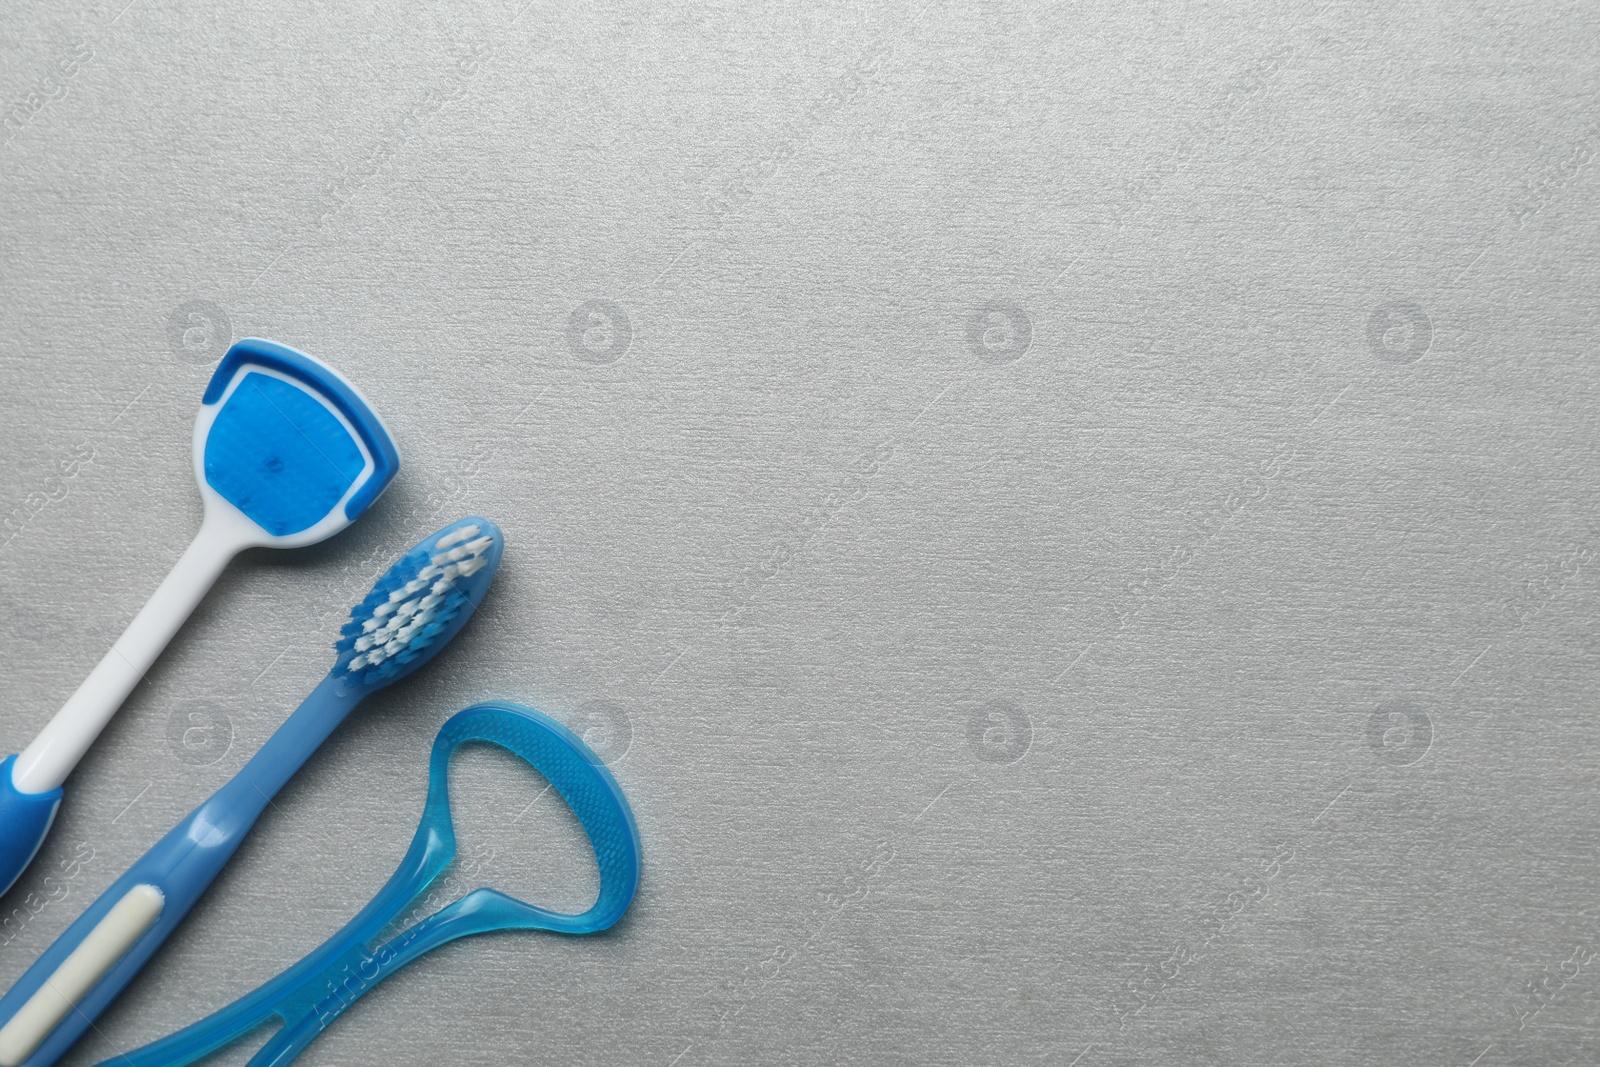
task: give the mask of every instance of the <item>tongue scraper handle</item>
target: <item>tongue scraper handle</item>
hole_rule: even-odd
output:
[[[62,784],[234,555],[249,546],[296,547],[318,542],[349,525],[389,485],[400,463],[388,431],[370,405],[337,372],[310,357],[273,342],[246,338],[229,349],[208,384],[194,430],[193,459],[206,514],[199,533],[157,590],[107,654],[29,746],[0,765],[0,895],[4,894],[35,856],[54,819],[62,797]]]
[[[117,1055],[99,1067],[187,1067],[276,1018],[283,1024],[248,1062],[247,1067],[284,1067],[349,1007],[385,978],[431,950],[455,939],[494,930],[535,929],[573,935],[593,934],[611,927],[631,905],[640,877],[640,839],[626,796],[597,755],[565,726],[530,708],[504,701],[475,705],[451,717],[439,731],[430,757],[428,795],[419,825],[400,867],[373,899],[336,934],[276,978],[203,1020],[142,1048]],[[591,907],[580,915],[548,911],[487,887],[476,889],[378,945],[378,939],[454,861],[456,842],[449,797],[449,764],[459,745],[487,741],[523,759],[544,777],[578,818],[593,848],[600,877],[600,891]]]
[[[62,783],[240,547],[228,541],[214,523],[208,522],[117,642],[21,755],[8,757],[0,767],[0,894],[6,892],[32,860],[52,824],[63,795]]]

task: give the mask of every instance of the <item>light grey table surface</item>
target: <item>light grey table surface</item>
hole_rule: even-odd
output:
[[[0,986],[7,984],[130,862],[241,765],[326,670],[339,617],[392,557],[459,514],[492,516],[509,538],[497,586],[467,632],[422,675],[368,703],[291,782],[180,933],[65,1062],[87,1065],[183,1026],[275,974],[342,924],[394,868],[420,814],[429,741],[446,716],[479,699],[513,698],[567,721],[608,757],[642,829],[645,878],[629,917],[603,938],[498,935],[449,946],[377,989],[307,1051],[305,1064],[1022,1064],[1547,1065],[1600,1063],[1600,690],[1596,318],[1600,281],[1600,8],[1588,3],[606,4],[89,3],[6,0],[0,28],[0,449],[0,753],[23,747],[129,620],[197,528],[188,439],[202,386],[229,340],[263,335],[338,365],[393,424],[405,469],[367,518],[316,549],[245,556],[228,571],[72,778],[56,832],[5,904]],[[457,763],[458,820],[473,876],[531,899],[579,907],[595,881],[576,822],[512,760],[473,750]]]

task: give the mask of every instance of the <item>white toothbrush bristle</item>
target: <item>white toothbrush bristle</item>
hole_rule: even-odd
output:
[[[440,537],[423,558],[424,562],[411,578],[393,589],[361,618],[353,618],[346,627],[343,647],[355,654],[346,662],[346,670],[354,674],[377,667],[400,656],[402,664],[411,661],[416,654],[405,655],[415,644],[425,648],[428,639],[458,614],[464,600],[454,587],[457,580],[477,573],[490,563],[487,553],[498,543],[495,536],[482,535],[482,526],[472,524],[455,529]],[[384,677],[393,672],[393,665],[380,672]]]
[[[475,525],[468,525],[457,529],[441,537],[435,544],[436,549],[447,548],[476,536],[481,529]]]

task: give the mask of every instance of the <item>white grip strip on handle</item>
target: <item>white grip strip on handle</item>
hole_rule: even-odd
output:
[[[160,916],[165,896],[153,885],[139,884],[125,894],[0,1031],[0,1067],[19,1067],[104,975]]]

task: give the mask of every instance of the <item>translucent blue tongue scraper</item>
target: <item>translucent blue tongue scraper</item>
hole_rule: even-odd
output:
[[[640,876],[639,838],[629,805],[615,780],[592,751],[564,726],[532,709],[499,702],[476,705],[453,716],[441,729],[432,749],[426,805],[413,841],[398,870],[372,901],[340,931],[281,975],[211,1016],[157,1042],[106,1061],[102,1067],[184,1067],[276,1019],[283,1024],[248,1062],[248,1067],[283,1067],[296,1057],[348,1007],[385,978],[432,949],[461,937],[498,930],[535,929],[575,935],[596,933],[613,925],[631,904]],[[410,907],[451,863],[456,847],[449,802],[448,764],[457,747],[468,742],[486,742],[509,750],[542,774],[576,814],[594,850],[601,882],[597,900],[581,915],[544,910],[486,886],[474,890],[380,943],[379,936]]]

